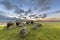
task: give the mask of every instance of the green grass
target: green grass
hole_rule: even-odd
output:
[[[29,34],[24,38],[23,38],[19,35],[20,27],[15,28],[10,30],[5,29],[7,28],[0,30],[0,40],[60,40],[60,22],[42,22],[42,27],[41,27],[37,30],[32,30],[32,26],[34,25],[26,25],[30,30],[30,34]],[[2,28],[1,26],[0,29]]]
[[[4,26],[0,26],[0,30],[3,30],[4,28]]]

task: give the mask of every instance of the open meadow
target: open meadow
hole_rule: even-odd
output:
[[[33,25],[26,25],[30,29],[30,34],[28,34],[25,38],[21,38],[21,36],[19,35],[20,27],[16,27],[16,28],[9,30],[6,29],[4,26],[0,26],[0,40],[60,40],[60,22],[41,22],[42,26],[38,30],[32,30],[32,27]],[[35,24],[34,24],[35,25]]]

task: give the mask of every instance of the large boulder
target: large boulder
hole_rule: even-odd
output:
[[[19,27],[24,27],[25,25],[26,24],[23,23],[19,24]]]
[[[10,27],[15,24],[12,22],[8,22],[7,25],[7,29],[9,29],[9,27]]]
[[[35,26],[32,27],[33,30],[36,30],[40,27]]]
[[[34,21],[32,20],[28,20],[30,21],[26,21],[26,24],[34,24]]]
[[[31,28],[34,30],[40,29],[39,28],[43,25],[39,23],[35,25]]]
[[[43,24],[37,23],[36,26],[41,27],[42,25]]]
[[[24,37],[28,35],[30,31],[29,30],[27,27],[23,27],[20,31],[21,38],[22,37]]]
[[[29,23],[34,24],[34,21],[32,20],[29,21],[31,22]]]
[[[17,21],[16,22],[16,26],[20,26],[18,25],[22,23],[18,21]]]
[[[26,21],[26,24],[30,24],[30,21]]]

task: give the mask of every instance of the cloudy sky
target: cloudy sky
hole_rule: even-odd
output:
[[[44,14],[48,15],[45,17],[49,17],[56,18],[54,17],[59,18],[60,18],[60,0],[0,0],[0,17],[1,15],[9,17],[14,17],[18,18],[22,16],[29,16],[33,15],[37,16],[40,15],[40,16]]]

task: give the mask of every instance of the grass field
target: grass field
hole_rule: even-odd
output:
[[[25,37],[26,38],[21,38],[20,34],[19,36],[20,27],[15,28],[11,30],[3,29],[5,27],[0,26],[0,40],[60,40],[60,22],[42,22],[42,27],[41,27],[37,30],[32,30],[32,26],[34,25],[26,25],[30,30],[30,34]]]

